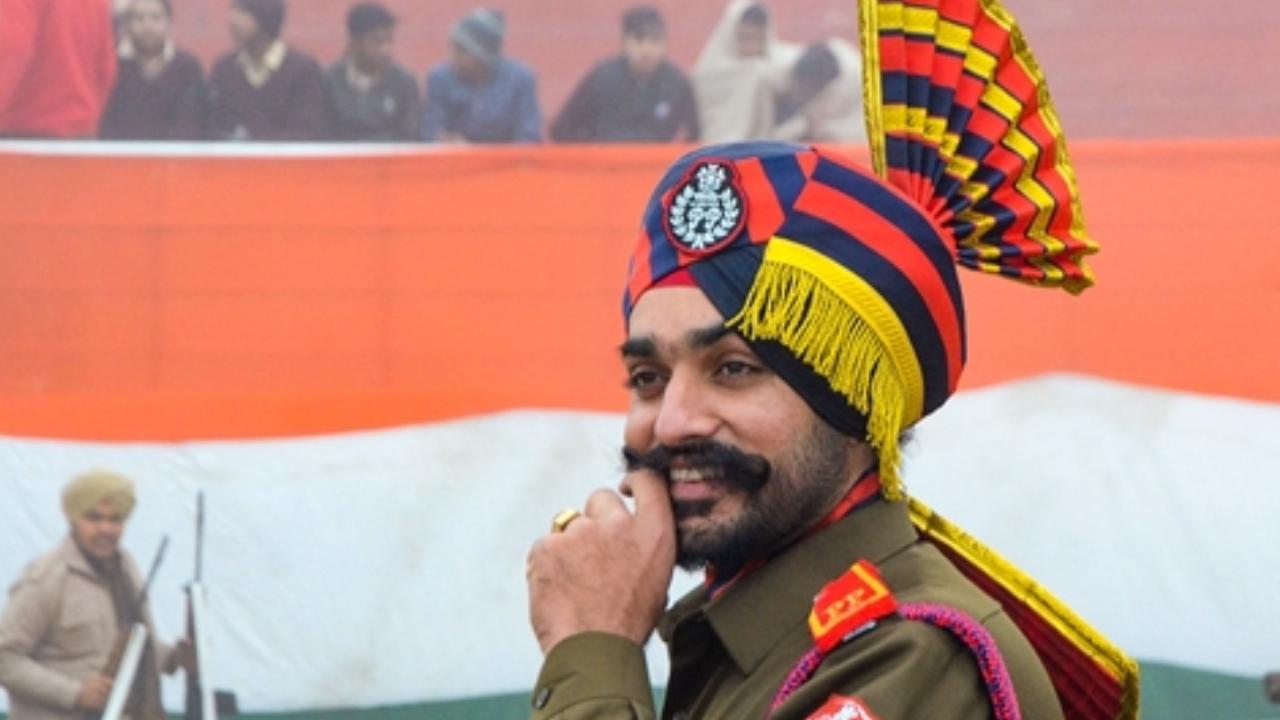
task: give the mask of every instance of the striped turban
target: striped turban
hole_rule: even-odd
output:
[[[682,157],[663,175],[647,205],[639,239],[630,261],[623,306],[625,318],[643,292],[657,284],[688,276],[769,365],[832,427],[869,443],[878,453],[884,496],[901,499],[898,441],[903,431],[937,408],[956,390],[966,356],[964,310],[956,265],[1077,293],[1093,282],[1082,258],[1098,249],[1084,231],[1075,179],[1042,75],[1012,19],[992,0],[861,0],[861,19],[867,122],[873,169],[865,169],[835,150],[774,142],[745,142],[702,148]]]

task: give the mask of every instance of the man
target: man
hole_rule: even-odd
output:
[[[229,28],[234,50],[217,61],[210,77],[211,105],[209,123],[212,138],[222,140],[289,141],[323,141],[330,135],[324,75],[314,59],[286,45],[280,38],[286,10],[284,0],[234,0],[229,16]]]
[[[847,142],[865,139],[861,92],[861,69],[856,48],[844,40],[831,39],[809,44],[790,70],[787,83],[779,95],[776,105],[775,120],[777,124],[770,135],[774,139],[802,142]]]
[[[173,11],[169,0],[132,0],[122,22],[125,36],[118,47],[119,63],[118,77],[101,122],[100,135],[103,139],[142,140],[201,140],[206,107],[207,88],[199,62],[191,53],[175,48],[171,36]]]
[[[416,80],[391,58],[396,19],[382,4],[370,2],[357,4],[350,9],[347,19],[348,44],[345,56],[330,68],[326,78],[335,139],[374,142],[416,142],[420,140],[421,102]]]
[[[142,581],[134,560],[119,546],[124,527],[136,503],[133,485],[127,478],[98,470],[72,480],[63,491],[63,509],[70,526],[69,535],[57,548],[29,564],[11,590],[9,600],[0,619],[0,684],[9,692],[12,720],[79,720],[87,712],[102,712],[112,689],[112,678],[102,674],[118,636],[139,620],[151,625],[145,602],[137,604]],[[171,647],[155,642],[142,658],[142,665],[125,711],[130,718],[161,717],[158,668],[169,674],[190,663],[190,645],[183,641]]]
[[[424,141],[445,143],[535,143],[541,140],[541,115],[537,99],[535,75],[525,64],[502,54],[506,26],[504,16],[496,9],[480,8],[470,12],[457,22],[451,30],[451,59],[429,70],[426,82],[426,104],[422,132]]]
[[[919,34],[904,38],[898,2],[865,0],[863,37],[879,49],[864,58],[873,71],[867,109],[876,175],[828,150],[774,142],[714,146],[684,156],[665,174],[648,203],[623,299],[627,338],[621,348],[631,400],[625,427],[623,494],[634,497],[633,512],[614,491],[596,490],[582,508],[563,511],[528,554],[531,625],[546,658],[532,697],[535,718],[654,718],[642,647],[655,628],[669,647],[671,662],[663,718],[735,718],[1134,718],[1137,710],[1136,666],[1027,577],[913,499],[907,500],[900,476],[900,445],[912,425],[941,405],[956,389],[964,359],[964,324],[956,262],[1041,285],[1081,290],[1093,281],[1082,260],[1097,248],[1082,230],[1074,179],[1064,151],[1051,108],[1023,117],[1018,109],[1043,97],[1042,80],[1025,48],[985,75],[952,73],[964,92],[946,86],[929,57],[955,69],[956,37],[980,38],[986,47],[1023,47],[1002,7],[941,0],[938,17],[967,18],[980,32],[958,24],[939,40]],[[949,131],[966,140],[944,145],[899,118],[923,117],[943,97],[956,101]],[[706,583],[664,610],[675,564],[706,570]],[[982,84],[999,76],[1007,94],[1004,112],[980,104]],[[939,83],[936,98],[895,92],[919,78]],[[1002,143],[1003,134],[1035,138],[1025,155]],[[1042,188],[1034,203],[1015,187]],[[1000,212],[1001,222],[977,223]]]
[[[578,85],[551,127],[551,137],[558,142],[668,142],[678,138],[687,141],[697,140],[700,132],[692,88],[684,74],[667,60],[666,32],[662,17],[654,7],[640,6],[626,11],[622,23],[622,54],[598,64]]]
[[[115,78],[116,66],[112,17],[109,4],[103,0],[5,0],[0,6],[0,137],[91,138],[96,135],[100,117]]]

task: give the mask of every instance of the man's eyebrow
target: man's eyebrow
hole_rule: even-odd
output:
[[[717,323],[706,327],[695,329],[686,332],[685,336],[688,347],[695,350],[700,350],[711,346],[733,331],[722,323]],[[625,358],[629,357],[650,358],[658,354],[656,341],[650,335],[626,339],[619,347],[620,354]]]
[[[656,344],[652,338],[648,337],[638,337],[626,339],[619,347],[619,351],[622,357],[654,357],[657,353],[656,348]]]
[[[723,323],[718,323],[704,328],[689,331],[686,335],[689,346],[695,349],[704,349],[713,345],[721,339],[733,331]]]

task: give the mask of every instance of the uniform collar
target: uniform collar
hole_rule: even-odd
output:
[[[348,55],[344,60],[346,78],[349,84],[356,90],[360,92],[367,92],[376,86],[382,75],[367,74],[359,70],[356,66],[355,60]]]
[[[250,85],[256,88],[261,88],[281,68],[288,50],[282,40],[275,39],[260,59],[252,57],[247,51],[243,50],[237,53],[236,60]]]
[[[698,614],[703,614],[730,657],[742,673],[749,674],[785,636],[806,623],[814,597],[822,587],[846,571],[855,560],[862,559],[878,564],[915,542],[918,536],[910,521],[906,503],[877,500],[822,531],[804,539],[737,583],[714,601],[708,602],[703,588],[697,588],[676,603],[663,618],[658,631],[668,643],[677,625]]]
[[[70,570],[77,573],[93,579],[100,579],[99,575],[69,533],[58,549],[58,555],[67,565]]]

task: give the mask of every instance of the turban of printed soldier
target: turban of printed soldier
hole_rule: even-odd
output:
[[[944,0],[918,6],[890,0],[862,2],[865,104],[873,172],[836,150],[774,142],[749,142],[701,148],[675,161],[658,184],[646,206],[641,234],[631,260],[623,305],[626,318],[642,294],[656,285],[694,283],[765,361],[830,425],[876,449],[884,495],[901,499],[898,440],[903,431],[943,404],[956,389],[966,357],[965,318],[956,265],[1078,293],[1093,282],[1082,258],[1097,249],[1084,231],[1073,169],[1039,69],[1017,30],[994,4]]]
[[[112,509],[123,518],[127,518],[134,508],[136,500],[132,481],[120,475],[106,471],[96,470],[74,478],[63,490],[63,508],[66,516],[71,522],[82,517],[104,500],[108,501]]]

